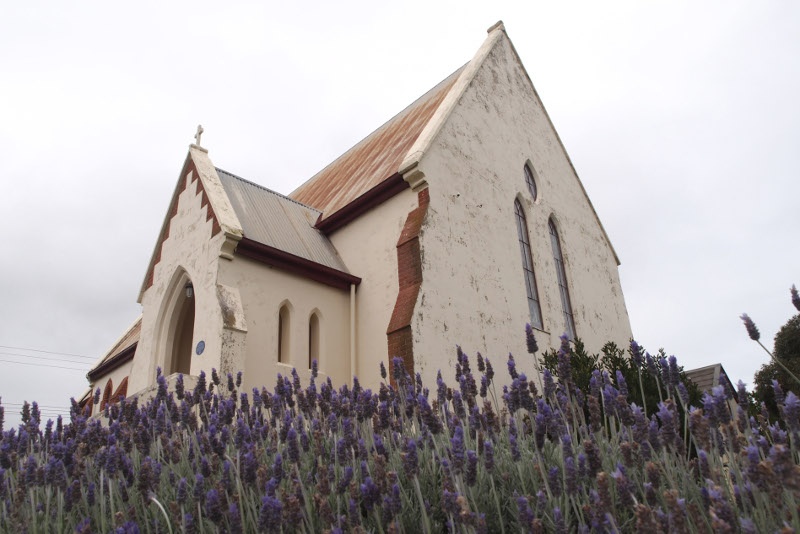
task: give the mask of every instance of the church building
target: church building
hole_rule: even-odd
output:
[[[92,389],[103,390],[101,405],[151,389],[159,366],[166,375],[186,374],[188,380],[215,367],[221,374],[243,372],[245,390],[274,384],[277,373],[288,375],[294,367],[307,380],[311,360],[318,360],[321,375],[341,386],[356,376],[366,388],[380,384],[379,364],[397,356],[431,388],[439,369],[447,381],[453,380],[456,343],[472,356],[479,351],[499,368],[513,352],[520,371],[535,375],[523,334],[526,322],[532,325],[541,350],[559,346],[562,333],[581,339],[592,352],[610,340],[625,347],[632,335],[619,279],[617,255],[502,23],[494,24],[476,56],[287,196],[215,167],[198,134],[181,167],[174,193],[138,296],[143,313],[88,374]]]

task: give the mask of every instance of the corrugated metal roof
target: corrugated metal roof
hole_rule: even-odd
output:
[[[714,386],[718,385],[715,381],[716,371],[719,364],[716,364],[693,370],[685,371],[686,376],[696,385],[701,392],[710,391]]]
[[[404,158],[458,78],[464,67],[463,66],[349,150],[289,195],[293,199],[322,211],[324,220],[398,172]]]
[[[217,168],[217,172],[232,206],[242,226],[243,233],[246,238],[345,273],[350,273],[328,238],[314,227],[320,212],[297,201]]]

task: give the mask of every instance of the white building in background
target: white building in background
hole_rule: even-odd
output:
[[[311,359],[318,359],[321,373],[341,385],[357,375],[364,386],[379,384],[379,363],[397,355],[430,385],[439,370],[451,380],[456,344],[489,357],[497,366],[513,353],[521,370],[533,376],[531,360],[525,356],[524,323],[533,324],[541,350],[558,346],[562,332],[581,338],[592,352],[609,340],[625,346],[632,335],[619,279],[617,256],[521,61],[500,22],[493,27],[474,58],[286,197],[215,167],[204,147],[190,146],[139,294],[142,316],[89,374],[92,387],[104,389],[103,403],[135,394],[155,382],[156,370],[193,375],[216,368],[222,373],[244,371],[245,388],[273,384],[277,373],[288,374],[293,367],[306,377]]]

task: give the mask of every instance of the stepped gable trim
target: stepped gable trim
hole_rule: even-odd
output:
[[[130,361],[134,358],[138,342],[136,342],[111,358],[105,361],[87,373],[87,378],[90,382],[94,382],[100,378]]]
[[[319,230],[327,235],[348,224],[362,215],[410,187],[399,172],[390,177],[326,218],[320,215],[315,226]]]
[[[212,221],[211,239],[220,233],[234,241],[238,241],[242,234],[241,225],[226,195],[218,175],[205,150],[191,145],[183,165],[171,200],[169,209],[165,218],[138,297],[138,302],[141,303],[144,293],[154,283],[154,268],[161,258],[163,242],[169,234],[172,217],[177,213],[178,201],[181,192],[185,189],[187,173],[192,172],[192,183],[197,182],[197,195],[201,195],[201,204],[206,210],[206,221]]]
[[[236,247],[235,254],[248,258],[324,284],[333,287],[344,290],[349,290],[351,284],[360,285],[361,278],[314,262],[247,238],[243,237]]]
[[[206,221],[212,220],[212,228],[211,237],[216,236],[221,230],[221,226],[209,199],[195,163],[190,154],[186,159],[177,184],[152,257],[145,278],[140,294],[139,300],[141,303],[141,298],[144,292],[154,284],[154,268],[160,261],[162,252],[163,242],[170,236],[170,228],[173,217],[177,214],[179,197],[186,187],[186,178],[188,174],[192,174],[191,184],[197,182],[197,194],[201,196],[201,208],[206,208]]]
[[[426,188],[418,192],[418,206],[409,213],[397,243],[398,273],[398,294],[391,318],[387,328],[388,352],[390,363],[392,358],[399,357],[403,360],[405,369],[413,375],[414,369],[413,338],[410,326],[422,281],[422,265],[419,238],[420,231],[429,206],[429,190]]]

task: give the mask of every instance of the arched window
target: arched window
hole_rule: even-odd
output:
[[[308,366],[310,370],[313,359],[316,360],[319,365],[320,338],[320,322],[317,313],[313,313],[309,320],[309,343]]]
[[[555,224],[552,218],[549,221],[549,230],[555,265],[562,306],[563,315],[565,327],[565,331],[571,339],[575,339],[576,335],[574,320],[568,288],[567,280],[559,236]]]
[[[524,174],[526,183],[534,201],[537,199],[538,192],[537,187],[535,180],[535,174],[533,170],[530,165],[526,163],[524,166]]]
[[[533,265],[532,257],[526,218],[521,204],[519,200],[515,200],[515,209],[519,242],[522,259],[522,263],[532,326],[539,329],[543,328],[541,311]]]
[[[278,336],[278,362],[283,363],[289,363],[290,357],[290,312],[288,306],[284,304],[280,309],[279,313]]]

